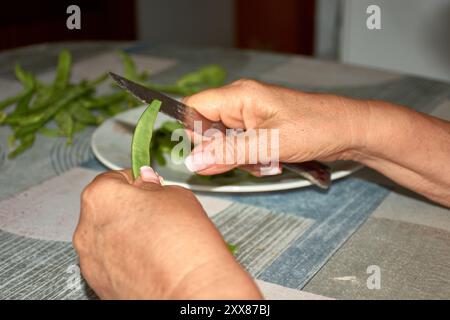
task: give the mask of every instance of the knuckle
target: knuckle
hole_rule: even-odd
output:
[[[82,203],[84,203],[90,199],[91,197],[93,186],[92,188],[92,183],[88,185],[83,189],[83,190],[81,194],[81,199]]]
[[[82,235],[82,233],[78,227],[74,234],[72,239],[72,243],[75,250],[79,255],[81,255],[83,254],[85,245],[84,244],[84,238]]]
[[[111,175],[111,172],[105,172],[96,176],[91,183],[92,184],[102,184],[106,183],[110,181],[111,180],[107,178]]]
[[[232,84],[237,90],[241,99],[245,105],[249,105],[250,106],[255,104],[262,95],[265,95],[265,85],[258,81],[252,79],[248,79],[244,78],[236,81]]]
[[[88,185],[87,185],[83,191],[81,196],[82,200],[84,203],[88,203],[93,201],[99,197],[100,197],[104,196],[106,191],[107,193],[108,189],[110,189],[113,184],[113,180],[109,179],[108,179],[103,175],[105,174],[101,174],[97,176],[96,176],[92,182]]]
[[[98,186],[96,183],[92,182],[87,186],[86,186],[84,190],[82,191],[81,198],[82,205],[90,204],[90,203],[94,201],[96,197],[95,195],[98,191]]]
[[[113,182],[108,179],[104,179],[96,177],[90,184],[85,187],[81,194],[81,208],[82,216],[90,222],[97,221],[103,210],[97,210],[103,207],[105,203],[109,202],[110,195],[116,193],[111,189],[111,185]]]
[[[82,247],[81,240],[77,232],[73,235],[72,243],[74,248],[76,252],[80,252],[80,250]]]
[[[243,78],[233,82],[233,86],[234,85],[238,86],[247,90],[260,90],[263,86],[261,82],[251,79]]]
[[[191,107],[202,107],[202,105],[212,97],[214,97],[217,93],[218,88],[210,88],[212,89],[207,89],[203,91],[197,93],[190,96],[184,97],[182,100],[183,103]]]

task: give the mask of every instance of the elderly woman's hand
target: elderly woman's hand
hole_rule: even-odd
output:
[[[261,298],[259,291],[249,275],[241,268],[229,251],[220,234],[209,219],[193,193],[186,189],[174,186],[161,186],[158,176],[147,166],[141,170],[141,178],[133,182],[130,171],[114,171],[99,175],[84,191],[81,198],[81,215],[73,240],[74,246],[78,254],[82,273],[87,282],[100,298],[136,299],[153,298],[195,299],[224,298]]]
[[[193,152],[197,157],[187,157],[186,164],[190,170],[202,175],[217,174],[241,166],[253,173],[258,174],[259,166],[251,166],[256,162],[270,162],[271,156],[276,154],[279,162],[300,162],[312,160],[330,161],[350,158],[353,150],[364,147],[365,137],[362,133],[368,121],[366,114],[367,110],[350,99],[331,95],[306,93],[285,88],[245,79],[220,88],[207,90],[184,99],[185,103],[198,111],[211,120],[220,120],[229,128],[250,130],[255,128],[253,136],[248,135],[246,153],[239,149],[239,144],[230,139],[217,138],[199,145]],[[265,139],[268,135],[257,129],[265,129],[278,135],[278,145],[272,144],[272,138]],[[216,150],[225,150],[218,158]],[[250,150],[257,151],[254,155],[250,154]],[[216,161],[209,161],[212,157]],[[264,154],[268,156],[264,160]]]
[[[450,160],[450,122],[426,115],[405,107],[381,101],[352,99],[333,95],[302,92],[249,80],[240,80],[220,88],[207,90],[183,99],[185,103],[194,108],[211,120],[222,120],[227,127],[242,129],[267,129],[276,130],[279,135],[279,144],[264,143],[258,134],[251,135],[245,140],[240,136],[242,143],[235,143],[233,139],[216,138],[209,141],[205,141],[194,149],[193,156],[186,158],[186,166],[201,175],[218,174],[240,166],[257,175],[260,171],[260,166],[253,163],[255,159],[261,162],[277,160],[281,162],[299,162],[313,160],[331,161],[336,160],[352,160],[360,162],[377,170],[404,186],[446,206],[450,206],[450,171],[448,167]],[[265,173],[276,174],[281,170],[271,170]],[[251,149],[259,151],[251,155]]]

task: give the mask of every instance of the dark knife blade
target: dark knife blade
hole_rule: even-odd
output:
[[[150,104],[154,99],[162,101],[160,111],[183,124],[185,128],[194,131],[194,127],[195,121],[199,121],[203,132],[211,128],[214,128],[226,134],[227,127],[221,122],[214,122],[206,118],[194,109],[180,102],[161,93],[143,86],[111,72],[110,73],[111,77],[115,80],[118,85],[146,104]],[[282,163],[283,168],[287,169],[301,176],[309,181],[313,184],[323,189],[327,189],[331,183],[331,169],[326,165],[316,161],[309,161],[302,163]]]
[[[214,122],[206,118],[194,109],[176,100],[156,91],[145,87],[113,73],[110,73],[111,77],[115,80],[118,85],[129,92],[144,103],[149,104],[155,99],[162,102],[160,111],[170,117],[175,119],[184,125],[188,129],[194,131],[194,125],[197,120],[198,124],[202,126],[202,133],[211,128],[214,128],[224,133],[225,133],[227,128],[224,126],[222,122]]]

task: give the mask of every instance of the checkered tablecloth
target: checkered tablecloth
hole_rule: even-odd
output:
[[[212,219],[227,239],[240,243],[241,253],[236,257],[250,273],[264,284],[270,283],[336,298],[450,298],[450,211],[426,201],[395,185],[371,170],[365,169],[358,173],[335,183],[328,192],[310,188],[260,194],[210,195],[198,193],[199,197],[208,202]],[[0,127],[0,298],[93,298],[93,294],[82,280],[80,289],[73,291],[77,260],[69,240],[76,222],[79,207],[78,198],[80,190],[96,174],[106,169],[94,158],[90,148],[91,129],[78,134],[72,147],[67,147],[63,139],[52,139],[39,136],[33,148],[14,160],[6,159],[9,128]],[[37,73],[44,79],[51,79],[57,54],[62,47],[71,48],[76,62],[74,78],[88,77],[119,66],[112,53],[118,48],[124,48],[136,57],[139,66],[149,68],[155,81],[170,82],[182,74],[208,63],[218,63],[228,71],[227,82],[244,76],[309,91],[332,92],[353,97],[383,99],[442,117],[450,117],[449,84],[427,79],[309,59],[299,56],[215,48],[194,48],[171,46],[152,47],[145,44],[81,43],[36,46],[0,54],[0,98],[14,94],[19,89],[14,79],[12,69],[17,60],[26,68]],[[381,289],[367,289],[367,268],[374,265],[381,269]],[[217,203],[227,203],[213,213]]]

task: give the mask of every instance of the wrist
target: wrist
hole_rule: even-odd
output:
[[[414,119],[414,112],[403,107],[394,105],[382,101],[369,100],[365,101],[360,101],[356,102],[359,113],[358,119],[355,124],[353,140],[351,156],[353,160],[367,164],[382,158],[390,157],[392,152],[399,148],[399,143],[398,139],[407,131]]]
[[[334,139],[339,142],[338,150],[340,150],[339,160],[348,160],[359,161],[360,159],[368,150],[371,128],[372,109],[370,105],[369,101],[358,100],[340,96],[329,96],[334,101],[329,101],[327,104],[337,106],[336,112],[333,116],[333,121],[336,125],[334,129]]]
[[[190,299],[194,300],[199,299],[261,299],[262,295],[251,277],[236,261],[229,252],[224,256],[213,259],[186,274],[170,294],[169,299]]]

